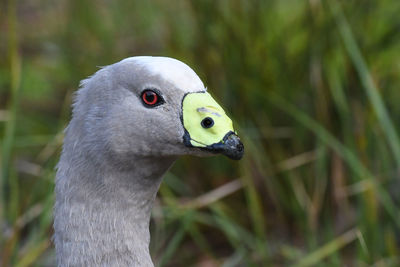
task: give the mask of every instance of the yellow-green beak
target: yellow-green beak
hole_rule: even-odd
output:
[[[182,122],[185,130],[184,141],[185,145],[191,147],[197,147],[217,153],[221,153],[232,159],[239,159],[243,156],[244,148],[239,138],[236,134],[233,128],[231,119],[227,116],[221,106],[213,99],[209,93],[205,92],[198,92],[196,93],[190,93],[184,96],[182,103]]]

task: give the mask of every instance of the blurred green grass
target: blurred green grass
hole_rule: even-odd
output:
[[[54,168],[59,156],[63,130],[70,117],[71,94],[77,89],[80,80],[94,73],[98,66],[108,65],[128,56],[143,55],[161,55],[175,57],[187,63],[198,73],[212,93],[232,116],[246,147],[246,155],[241,162],[232,162],[222,157],[198,159],[187,157],[180,159],[164,179],[153,213],[151,250],[155,263],[162,266],[400,266],[400,206],[399,189],[400,146],[398,122],[400,118],[400,2],[395,0],[367,1],[224,0],[172,1],[95,1],[91,0],[23,1],[8,0],[0,3],[0,170],[0,266],[52,266],[54,253],[51,243]]]

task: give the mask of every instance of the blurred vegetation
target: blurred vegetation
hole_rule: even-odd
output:
[[[194,68],[213,94],[232,116],[246,147],[246,156],[239,162],[233,162],[223,157],[198,159],[190,157],[181,158],[166,176],[153,211],[151,249],[155,264],[162,266],[400,266],[400,174],[400,141],[399,137],[400,99],[400,1],[392,0],[339,1],[335,0],[284,1],[228,0],[159,1],[29,0],[8,0],[0,2],[0,242],[0,266],[51,266],[54,262],[54,253],[51,242],[54,168],[59,156],[63,132],[70,116],[71,95],[77,88],[80,80],[94,73],[98,68],[134,55],[160,55],[178,58]]]

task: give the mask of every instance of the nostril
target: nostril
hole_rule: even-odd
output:
[[[201,122],[201,126],[204,128],[211,128],[214,124],[214,120],[212,119],[213,118],[208,117],[204,118]]]

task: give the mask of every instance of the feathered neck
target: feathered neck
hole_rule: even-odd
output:
[[[94,159],[84,152],[75,150],[79,146],[79,138],[70,138],[67,133],[64,143],[64,147],[58,167],[55,187],[56,195],[56,201],[54,209],[54,241],[58,266],[153,266],[149,251],[150,236],[149,231],[149,223],[152,206],[163,175],[173,163],[174,158],[147,158],[133,157],[131,167],[125,170]]]

